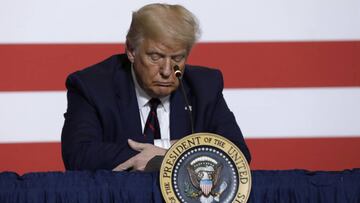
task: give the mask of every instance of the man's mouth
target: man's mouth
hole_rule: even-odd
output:
[[[173,83],[171,82],[156,82],[155,85],[158,86],[162,86],[166,87],[173,86]]]

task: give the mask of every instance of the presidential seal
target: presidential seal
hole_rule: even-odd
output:
[[[196,133],[183,138],[175,143],[167,152],[163,160],[160,171],[160,182],[162,194],[166,203],[175,203],[179,202],[186,203],[215,203],[219,202],[224,203],[230,202],[243,203],[247,202],[250,193],[251,185],[251,174],[249,166],[244,156],[237,146],[224,137],[215,134],[207,133]]]

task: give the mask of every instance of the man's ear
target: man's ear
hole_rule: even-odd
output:
[[[134,63],[135,53],[134,49],[130,46],[128,41],[126,41],[125,48],[125,50],[129,60],[130,60],[131,63]]]

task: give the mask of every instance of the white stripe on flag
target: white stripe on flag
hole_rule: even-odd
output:
[[[292,137],[325,137],[348,136],[360,136],[360,88],[356,87],[349,87],[347,88],[310,88],[248,89],[225,89],[224,94],[230,108],[235,114],[237,121],[246,137],[255,138],[261,137],[265,138],[274,137],[283,137],[287,138]]]
[[[63,114],[66,110],[66,96],[65,91],[54,92],[0,92],[0,124],[1,122],[0,131],[0,143],[23,142],[45,142],[60,141],[61,131],[64,119],[63,118]]]
[[[239,124],[246,138],[306,137],[317,137],[360,136],[360,88],[355,87],[353,88],[300,88],[258,89],[224,89],[224,95],[230,108],[234,113]],[[66,95],[65,91],[53,92],[1,92],[0,95],[0,143],[19,142],[37,142],[60,141],[60,136],[63,123],[63,114],[66,109]]]
[[[163,1],[170,3],[178,3],[184,5],[198,17],[203,31],[202,41],[265,41],[342,40],[360,40],[360,1],[356,0],[315,0],[301,0],[296,1],[278,0],[267,1],[263,0],[241,1],[234,0],[212,1]],[[41,0],[26,1],[20,0],[8,0],[0,5],[0,43],[113,43],[123,42],[131,20],[131,13],[146,4],[155,1],[129,1],[125,2],[116,0],[99,1],[79,0],[74,1],[70,0],[55,1]]]

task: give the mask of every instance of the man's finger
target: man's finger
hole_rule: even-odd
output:
[[[134,163],[134,157],[131,158],[119,165],[115,168],[114,167],[113,171],[124,171],[128,169],[133,167]]]
[[[131,148],[135,150],[140,152],[141,151],[145,148],[146,144],[134,141],[132,139],[128,139],[128,143]]]

